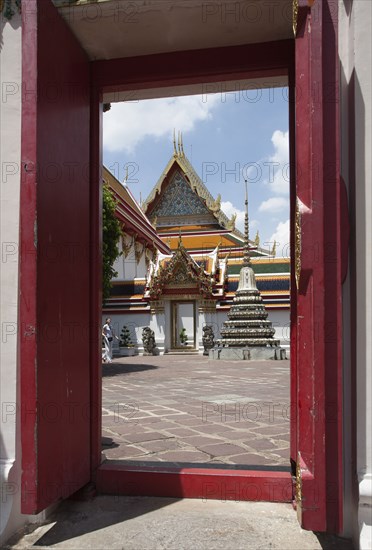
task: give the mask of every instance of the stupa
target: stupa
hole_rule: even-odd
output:
[[[245,181],[246,188],[245,201],[245,232],[243,266],[240,272],[239,284],[230,310],[228,314],[228,320],[224,322],[221,332],[221,339],[217,340],[217,345],[208,352],[211,359],[232,360],[249,360],[286,359],[286,350],[280,347],[280,341],[275,338],[275,330],[271,322],[267,319],[268,315],[260,293],[257,288],[255,276],[251,263],[249,243],[248,196],[247,181]]]

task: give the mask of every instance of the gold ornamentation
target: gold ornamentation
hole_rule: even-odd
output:
[[[300,283],[301,263],[301,215],[298,196],[296,200],[295,223],[295,277],[297,290],[299,290]]]
[[[215,201],[211,204],[210,209],[213,213],[216,213],[220,211],[221,209],[221,196],[219,193]]]
[[[137,242],[135,244],[135,257],[137,264],[139,263],[145,250],[145,245],[141,243]]]
[[[294,37],[296,37],[297,33],[298,12],[299,9],[298,0],[292,0],[293,18],[293,29]]]
[[[174,157],[177,157],[178,155],[176,144],[175,129],[174,127],[173,132],[173,139]]]
[[[162,300],[154,300],[150,302],[150,311],[152,314],[163,313],[164,313],[165,309],[164,301]]]
[[[157,275],[151,277],[148,291],[150,299],[154,300],[159,299],[165,287],[187,286],[190,284],[197,286],[198,292],[205,298],[212,296],[212,281],[209,275],[207,275],[199,265],[193,260],[184,247],[181,238],[177,249],[170,260],[160,266]]]
[[[259,247],[260,243],[260,239],[259,232],[258,229],[256,235],[254,242],[255,246],[258,247]]]
[[[227,224],[226,228],[231,231],[233,231],[235,230],[235,226],[237,215],[238,214],[234,213],[231,218]]]
[[[134,242],[135,239],[133,235],[131,240],[127,245],[126,239],[127,235],[125,234],[123,234],[122,242],[122,246],[124,257],[125,258],[127,258],[134,243]]]
[[[300,452],[299,451],[297,456],[296,471],[295,494],[295,498],[297,510],[297,515],[300,523],[301,523],[302,501],[302,478],[300,461],[301,457]]]
[[[221,209],[221,198],[219,197],[215,200],[198,175],[184,152],[182,141],[182,156],[178,150],[175,141],[176,137],[174,132],[174,152],[165,169],[143,205],[143,211],[148,213],[150,217],[153,210],[152,204],[161,193],[163,184],[167,179],[170,170],[176,161],[183,175],[190,186],[191,190],[195,192],[199,197],[205,201],[206,206],[222,226],[225,228],[229,221],[228,217],[224,213]],[[235,228],[235,232],[238,236],[243,237],[242,233]]]
[[[199,303],[199,312],[202,313],[211,313],[216,311],[216,301],[214,300],[201,300]]]

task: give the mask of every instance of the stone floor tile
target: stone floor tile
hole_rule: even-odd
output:
[[[165,439],[169,439],[169,436],[159,432],[143,432],[145,433],[131,434],[123,437],[127,440],[132,443],[138,443],[147,441],[151,441]]]
[[[233,455],[244,452],[245,448],[240,446],[228,443],[219,443],[215,444],[210,444],[205,446],[201,446],[199,449],[215,457],[228,456]]]
[[[197,451],[181,450],[179,451],[169,451],[162,453],[158,455],[161,460],[167,462],[177,462],[186,463],[190,462],[191,463],[195,462],[202,463],[207,463],[209,460],[209,455],[203,452]]]

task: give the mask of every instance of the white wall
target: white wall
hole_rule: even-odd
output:
[[[348,187],[350,206],[355,200],[355,212],[351,212],[351,219],[355,219],[355,231],[352,227],[349,274],[343,289],[343,320],[344,324],[343,347],[344,371],[344,425],[345,443],[344,452],[345,474],[345,520],[346,534],[352,533],[356,547],[363,549],[372,549],[372,346],[371,342],[372,326],[372,281],[371,277],[372,219],[371,149],[372,145],[371,126],[371,105],[372,91],[371,78],[372,48],[371,38],[372,16],[372,3],[364,0],[339,0],[339,42],[341,81],[341,173]],[[351,405],[351,371],[354,359],[356,370],[356,472],[355,472],[350,449],[352,444]],[[351,357],[350,318],[351,310],[356,306],[356,358]],[[350,150],[355,154],[355,192],[353,188],[353,181],[349,179],[349,168],[354,169],[351,164]],[[352,480],[357,477],[359,498],[357,503],[352,496]],[[355,131],[355,143],[352,137]]]
[[[19,221],[21,133],[21,16],[17,13],[9,23],[0,15],[0,143],[0,160],[1,174],[0,189],[1,233],[0,313],[1,329],[0,360],[0,399],[2,408],[0,430],[0,546],[13,533],[27,522],[42,520],[46,515],[26,516],[20,513],[21,454],[19,404],[19,373],[17,359],[18,295],[18,269]]]
[[[115,260],[113,268],[117,271],[118,275],[112,280],[117,281],[127,281],[132,280],[136,278],[146,278],[147,272],[147,268],[145,254],[144,252],[137,264],[135,256],[134,246],[131,247],[126,257],[125,258],[124,254],[120,256]],[[118,244],[121,253],[123,249],[122,244],[122,240],[121,238]],[[131,241],[130,236],[126,236],[125,240],[128,245]]]
[[[2,407],[0,445],[0,472],[1,494],[6,496],[1,503],[0,540],[4,540],[23,523],[19,513],[20,507],[19,485],[20,481],[20,448],[16,436],[19,427],[15,412],[18,401],[17,388],[18,373],[17,368],[18,248],[19,219],[20,163],[21,100],[21,37],[20,16],[14,17],[11,23],[6,23],[0,15],[1,81],[0,122],[1,180],[0,190],[1,196],[1,244],[2,248],[1,269],[1,326],[2,330],[0,370],[0,394]],[[11,494],[14,488],[15,494]]]

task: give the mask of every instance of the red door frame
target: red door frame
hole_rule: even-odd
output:
[[[298,35],[296,40],[198,51],[181,52],[91,63],[90,176],[90,319],[92,350],[89,358],[91,382],[91,475],[101,489],[111,492],[123,491],[129,494],[151,494],[215,498],[288,501],[291,478],[288,472],[205,470],[164,471],[134,470],[122,465],[116,469],[106,463],[101,466],[101,373],[99,341],[101,276],[100,272],[101,238],[100,224],[101,192],[100,185],[101,153],[102,93],[109,92],[268,77],[286,74],[289,78],[292,106],[290,120],[291,136],[292,188],[291,199],[292,235],[292,258],[301,237],[300,282],[298,292],[293,292],[295,279],[292,273],[292,309],[291,352],[292,356],[291,395],[296,406],[292,416],[291,460],[297,465],[296,491],[302,527],[314,530],[340,532],[342,528],[342,439],[341,272],[339,164],[337,21],[337,0],[316,2],[310,13],[308,0],[299,0]],[[22,406],[36,406],[34,357],[37,352],[34,335],[26,333],[24,338],[20,338]],[[36,0],[25,0],[23,27],[23,73],[37,83],[36,37],[39,30],[27,7],[37,12]],[[20,304],[20,325],[26,326],[39,320],[32,286],[36,284],[37,264],[27,256],[28,249],[21,248],[21,292],[29,292],[32,301]],[[35,176],[27,171],[21,195],[21,239],[23,244],[32,246],[37,202]],[[37,461],[33,423],[22,418],[22,433],[24,481],[35,482],[35,472],[26,469]],[[34,124],[37,116],[36,107],[29,103],[23,115],[22,148],[37,159],[36,142],[26,136],[30,121]],[[296,193],[302,204],[301,223],[296,224]],[[42,501],[35,497],[35,509],[40,509]]]
[[[97,62],[92,63],[93,84],[102,92],[119,92],[191,84],[288,75],[290,91],[291,162],[293,167],[291,177],[291,255],[295,259],[297,245],[302,236],[300,283],[296,292],[295,269],[292,269],[291,336],[291,401],[297,405],[292,408],[291,443],[292,477],[297,476],[294,491],[302,527],[314,530],[340,532],[342,528],[342,439],[341,260],[339,181],[339,139],[337,91],[338,87],[337,30],[337,1],[325,0],[310,11],[307,0],[301,0],[299,7],[297,40],[208,50],[183,52]],[[147,469],[138,470],[121,465],[115,469],[107,463],[98,470],[97,486],[116,492],[118,479],[130,494],[171,494],[175,496],[200,496],[202,490],[197,477],[212,484],[222,480],[216,494],[223,494],[227,476],[231,483],[254,483],[262,500],[273,498],[273,491],[265,492],[264,487],[280,483],[278,472],[246,472],[199,470],[186,470],[183,475],[192,477],[190,484],[180,482],[180,472],[169,472],[166,481],[168,487],[164,490],[164,472]],[[306,207],[301,212],[302,226],[296,238],[296,211],[297,197]]]

